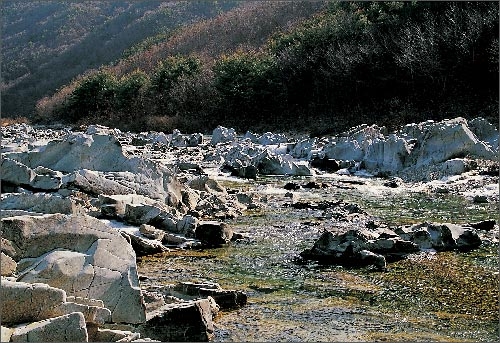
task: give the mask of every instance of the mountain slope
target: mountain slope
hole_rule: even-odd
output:
[[[172,55],[196,55],[202,57],[207,63],[211,63],[222,54],[229,54],[239,49],[247,50],[258,49],[265,44],[272,35],[287,29],[316,14],[326,7],[326,1],[249,1],[243,3],[235,9],[225,12],[214,18],[200,21],[175,32],[170,38],[146,50],[122,60],[111,70],[117,75],[123,75],[128,72],[138,69],[149,71],[153,71],[158,62]]]
[[[140,49],[129,49],[126,58],[113,65],[90,70],[52,96],[42,99],[37,106],[38,113],[46,122],[63,121],[70,123],[99,123],[131,130],[154,130],[209,131],[217,125],[231,126],[238,130],[305,130],[323,132],[337,132],[362,123],[385,125],[390,128],[410,122],[461,116],[468,118],[482,116],[496,123],[498,112],[498,2],[311,2],[281,1],[277,2],[244,2],[238,7],[219,16],[183,27],[161,41],[153,37],[139,44]]]
[[[235,1],[86,1],[82,2],[56,1],[2,1],[2,116],[29,116],[34,113],[36,100],[52,93],[58,88],[67,83],[77,75],[87,70],[111,63],[121,57],[127,49],[148,37],[160,34],[167,35],[179,26],[216,15],[237,5]]]
[[[209,131],[217,125],[231,126],[238,130],[296,129],[323,132],[337,132],[361,123],[385,125],[390,127],[428,119],[438,120],[459,116],[470,118],[482,116],[495,122],[498,114],[498,2],[423,2],[250,1],[238,2],[236,7],[207,19],[195,21],[171,31],[153,30],[154,34],[138,39],[123,49],[108,48],[132,35],[129,25],[121,31],[109,28],[90,32],[90,42],[100,42],[99,50],[87,42],[85,37],[79,45],[81,54],[75,57],[78,62],[87,63],[104,51],[120,52],[123,57],[112,64],[99,65],[83,71],[52,95],[39,99],[36,109],[36,119],[47,123],[62,122],[74,124],[98,123],[130,130],[153,130]],[[165,11],[175,18],[194,11],[185,10],[200,3],[174,3]],[[120,12],[112,22],[129,22],[130,9],[114,7],[114,11]],[[70,70],[73,59],[62,53],[56,59]],[[136,2],[134,6],[151,5],[146,2]],[[158,13],[158,8],[141,13]],[[51,67],[47,72],[61,72]]]
[[[211,68],[221,57],[238,52],[253,52],[262,49],[274,35],[289,30],[325,10],[328,5],[328,1],[248,1],[240,3],[238,7],[222,13],[216,17],[199,21],[178,29],[168,37],[154,36],[148,38],[127,50],[126,56],[114,65],[87,71],[62,88],[52,96],[41,99],[37,106],[37,113],[46,122],[57,120],[98,120],[98,113],[91,113],[91,118],[87,118],[86,109],[72,110],[65,107],[71,99],[75,89],[90,79],[98,82],[127,83],[130,78],[138,77],[147,83],[159,72],[159,65],[170,60],[172,56],[190,56],[199,59],[203,70],[199,78],[190,85],[183,88],[188,93],[173,95],[180,101],[187,98],[203,107],[206,97],[210,98],[213,90]],[[150,125],[143,122],[149,115],[153,117],[165,109],[154,97],[147,97],[142,86],[136,85],[148,99],[136,99],[132,102],[141,104],[140,108],[126,106],[128,114],[119,121],[123,127],[134,129],[130,126]],[[198,111],[187,104],[175,112]],[[205,92],[203,95],[194,91],[193,87]],[[197,126],[204,126],[201,119]],[[207,104],[207,109],[211,108],[213,104]],[[97,93],[92,96],[100,97]]]

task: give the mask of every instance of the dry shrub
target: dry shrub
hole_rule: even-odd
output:
[[[50,96],[46,96],[36,102],[36,121],[45,122],[50,122],[54,119],[61,119],[57,116],[64,116],[64,113],[59,113],[62,111],[69,100],[74,90],[81,84],[83,80],[91,75],[95,74],[98,70],[92,69],[83,74],[79,75],[68,84],[64,86],[57,90],[54,94]]]
[[[151,130],[159,132],[171,132],[178,127],[179,117],[157,116],[150,116],[146,117],[142,125],[144,126],[139,129],[149,131]]]
[[[28,118],[24,117],[21,117],[17,118],[0,118],[0,126],[3,127],[16,124],[22,124],[22,123],[26,124],[30,124],[30,122]]]

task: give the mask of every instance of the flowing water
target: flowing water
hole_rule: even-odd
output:
[[[418,253],[407,259],[389,264],[389,271],[382,273],[369,268],[355,269],[301,262],[298,258],[300,252],[311,247],[324,229],[353,223],[340,223],[328,217],[323,211],[307,209],[297,210],[285,205],[293,200],[285,196],[284,184],[291,181],[301,184],[308,182],[307,178],[276,178],[269,177],[253,182],[222,178],[221,183],[229,189],[255,193],[266,206],[229,221],[235,231],[244,234],[247,238],[223,248],[179,251],[143,258],[138,261],[139,273],[149,277],[150,282],[167,284],[179,281],[209,281],[219,283],[223,288],[244,290],[248,296],[248,304],[241,309],[221,312],[216,320],[216,341],[396,341],[498,341],[498,291],[497,246],[492,244],[469,253]],[[496,204],[475,204],[471,201],[452,194],[432,194],[417,188],[387,188],[382,185],[383,181],[372,178],[316,178],[315,182],[329,184],[326,188],[293,191],[300,201],[341,200],[356,204],[370,214],[391,225],[428,221],[464,223],[497,217]]]

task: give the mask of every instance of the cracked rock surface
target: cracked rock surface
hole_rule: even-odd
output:
[[[11,257],[18,262],[19,276],[16,280],[33,283],[40,282],[65,290],[69,295],[103,300],[105,306],[111,310],[112,320],[116,322],[139,323],[145,320],[145,310],[138,282],[135,251],[120,234],[97,219],[87,216],[54,214],[41,216],[20,216],[2,219],[2,236],[12,242],[16,253]]]

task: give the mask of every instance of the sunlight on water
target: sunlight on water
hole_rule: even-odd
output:
[[[388,273],[373,272],[369,269],[349,269],[336,266],[320,266],[315,263],[296,263],[300,252],[312,246],[323,230],[321,215],[313,211],[298,211],[272,203],[271,209],[250,211],[245,215],[229,221],[235,231],[247,235],[249,239],[221,248],[203,251],[211,257],[181,257],[160,259],[161,268],[182,269],[189,265],[189,271],[165,277],[165,282],[186,281],[217,281],[223,288],[244,290],[249,295],[249,304],[241,309],[222,313],[217,320],[216,341],[282,341],[375,340],[381,339],[396,340],[452,341],[461,340],[490,340],[498,338],[495,322],[477,315],[469,315],[441,306],[438,314],[434,301],[442,301],[418,290],[431,281],[419,281],[418,268],[405,276],[405,269],[399,269],[397,262]],[[357,204],[368,213],[391,225],[396,225],[427,221],[465,223],[496,217],[496,204],[475,204],[463,198],[449,194],[437,194],[380,187],[380,181],[361,179],[366,184],[343,188],[330,187],[326,189],[300,190],[296,192],[301,199],[309,201],[328,200],[341,200]],[[284,197],[283,185],[288,182],[306,183],[308,178],[262,178],[257,181],[255,188],[264,196]],[[463,264],[473,261],[493,261],[495,250],[482,249],[477,253],[479,257],[465,254]],[[240,183],[229,181],[220,181],[226,188],[251,190],[249,183]],[[410,283],[404,288],[398,288],[401,278],[412,277],[420,286]],[[491,269],[484,274],[489,286],[494,287]],[[442,282],[432,286],[437,293],[441,293]],[[468,322],[474,319],[474,330],[467,331]],[[456,254],[450,253],[445,261],[454,261]],[[454,320],[454,325],[449,324],[450,315]],[[429,268],[428,275],[436,272]],[[149,269],[151,261],[146,261]],[[419,299],[416,303],[410,299]]]

